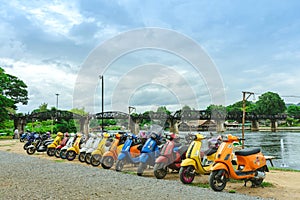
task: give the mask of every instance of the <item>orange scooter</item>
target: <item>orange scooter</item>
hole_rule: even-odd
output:
[[[264,156],[261,152],[260,148],[248,148],[236,151],[233,155],[234,142],[238,142],[243,139],[241,139],[233,135],[229,134],[225,140],[223,137],[223,141],[218,149],[214,163],[211,169],[209,180],[210,187],[215,191],[222,191],[225,187],[230,178],[237,180],[244,180],[246,185],[247,181],[252,181],[252,187],[260,186],[264,179],[266,174],[269,170],[266,164],[266,160]],[[232,161],[235,154],[237,162],[236,170],[232,163]]]
[[[121,151],[123,147],[128,135],[125,133],[117,133],[113,142],[108,151],[106,151],[103,155],[101,159],[101,166],[105,169],[110,169],[113,165],[116,160],[117,160],[118,156],[118,155]],[[91,164],[93,165],[92,161]]]

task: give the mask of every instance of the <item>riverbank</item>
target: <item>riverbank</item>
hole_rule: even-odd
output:
[[[8,161],[4,167],[5,160],[2,156],[0,165],[1,169],[9,169],[0,175],[0,191],[13,192],[14,187],[19,187],[24,184],[24,180],[8,175],[14,171],[25,169],[24,173],[33,173],[29,176],[38,178],[30,181],[34,184],[42,184],[45,191],[53,191],[60,189],[50,184],[60,185],[66,193],[70,190],[73,196],[64,196],[73,199],[79,199],[74,196],[74,189],[67,187],[72,184],[63,185],[64,180],[58,180],[54,178],[59,175],[61,179],[65,179],[65,182],[70,179],[70,182],[79,182],[83,184],[88,184],[83,188],[91,187],[90,191],[87,189],[81,190],[79,185],[76,184],[72,186],[83,192],[83,196],[75,192],[82,199],[95,199],[103,198],[114,199],[117,197],[120,199],[135,199],[139,198],[148,199],[198,199],[202,198],[207,199],[235,199],[240,198],[247,199],[247,196],[240,196],[240,194],[245,194],[254,197],[269,198],[281,200],[285,199],[296,199],[300,200],[300,172],[294,172],[271,170],[266,177],[265,182],[272,186],[261,188],[251,188],[249,182],[246,188],[241,182],[229,182],[224,191],[220,193],[213,192],[211,189],[187,186],[181,183],[176,173],[168,174],[165,180],[158,180],[154,178],[152,169],[146,171],[144,177],[137,177],[135,174],[136,168],[130,167],[126,168],[125,173],[118,173],[113,170],[105,170],[101,168],[96,168],[80,163],[77,159],[71,162],[53,157],[49,157],[46,153],[37,153],[31,156],[27,155],[22,148],[24,144],[16,140],[0,140],[0,151],[5,152],[13,161]],[[194,185],[207,185],[208,181],[208,176],[197,176],[194,181]],[[45,168],[44,164],[31,160],[27,162],[27,158],[29,159],[34,158],[40,160],[47,160],[46,165],[51,166],[51,169]],[[99,176],[94,184],[88,183],[84,178],[90,179],[92,175]],[[26,199],[31,187],[27,186],[20,191],[25,190],[26,194],[20,195]],[[67,171],[67,177],[54,169],[62,168]],[[43,179],[38,173],[44,174],[48,171],[49,173]],[[139,191],[134,188],[139,188],[144,190],[141,196]],[[31,164],[33,166],[25,166],[24,161]],[[83,169],[75,167],[72,165],[81,165]],[[39,186],[33,187],[31,188],[38,191]],[[148,185],[153,182],[158,187]],[[127,189],[122,188],[128,184],[134,184],[125,188]],[[22,157],[14,159],[19,153]],[[191,196],[181,196],[187,194],[191,192]],[[35,196],[36,199],[44,199],[39,196]],[[91,175],[82,174],[82,171],[90,174]],[[95,188],[89,185],[96,185],[98,189]],[[21,171],[21,175],[17,174],[14,176],[23,176]],[[69,166],[73,169],[64,169]],[[229,192],[235,192],[235,194],[229,194]],[[107,197],[107,193],[113,195]],[[117,195],[113,193],[119,193],[123,195]],[[103,181],[101,176],[106,177]],[[175,188],[179,193],[174,192]],[[11,200],[17,198],[7,198]],[[120,184],[121,181],[125,181],[124,183]],[[69,170],[77,170],[77,172]],[[57,194],[61,194],[60,190]],[[12,197],[16,197],[15,193]]]

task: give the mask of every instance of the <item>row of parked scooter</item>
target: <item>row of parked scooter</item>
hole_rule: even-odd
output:
[[[137,175],[141,176],[144,172],[147,166],[152,166],[155,177],[159,179],[163,178],[171,171],[179,172],[179,176],[182,183],[187,184],[192,183],[196,175],[203,174],[210,175],[209,182],[212,189],[216,191],[222,191],[230,178],[243,180],[252,182],[252,186],[260,186],[265,176],[265,172],[268,170],[265,159],[259,148],[244,149],[234,152],[234,146],[242,140],[235,136],[229,135],[225,138],[220,136],[215,137],[211,136],[207,137],[199,133],[195,134],[190,134],[183,138],[173,133],[163,134],[162,130],[157,131],[141,132],[137,136],[131,133],[121,132],[113,134],[107,133],[89,134],[86,139],[81,133],[64,134],[59,132],[54,140],[47,138],[47,135],[38,136],[35,134],[31,134],[24,146],[28,154],[32,154],[36,151],[39,152],[46,151],[49,156],[54,156],[71,161],[78,156],[79,162],[85,162],[96,167],[100,165],[105,169],[111,169],[115,163],[115,171],[122,171],[125,165],[132,164],[137,167]],[[208,147],[204,152],[202,146],[203,140],[207,140]]]

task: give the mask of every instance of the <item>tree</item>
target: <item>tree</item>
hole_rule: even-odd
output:
[[[157,108],[157,112],[161,113],[165,113],[169,115],[172,113],[168,110],[167,109],[165,106],[162,106]]]
[[[82,116],[87,116],[88,114],[89,113],[85,112],[85,108],[80,108],[82,109],[77,108],[73,108],[69,111],[71,112]]]
[[[258,114],[265,115],[276,115],[282,113],[286,110],[286,108],[284,100],[280,98],[280,96],[276,93],[270,92],[266,92],[268,93],[265,93],[260,96],[259,95],[259,99],[256,103],[256,110]]]
[[[267,115],[275,115],[283,113],[286,109],[285,102],[280,97],[277,93],[269,92],[262,94],[259,98],[259,99],[256,103],[256,110],[258,114]],[[271,129],[272,131],[276,131],[276,120],[272,118],[271,120],[270,118],[271,124]]]
[[[184,111],[191,111],[192,110],[188,105],[184,105],[181,110]]]
[[[300,106],[294,105],[290,105],[289,107],[288,105],[287,112],[290,117],[300,116]]]
[[[226,111],[228,115],[235,116],[242,116],[243,112],[242,107],[243,109],[243,101],[239,101],[235,103],[226,107]],[[255,103],[249,102],[251,101],[246,101],[246,112],[251,114],[255,114],[255,110],[256,106]],[[240,123],[241,121],[243,119],[240,119]]]
[[[6,74],[4,70],[0,66],[0,122],[2,122],[8,119],[9,119],[10,110],[16,110],[17,108],[16,104],[20,103],[24,105],[28,104],[28,97],[27,86],[23,81],[12,75],[8,74]]]
[[[215,105],[211,104],[213,105],[208,106],[206,110],[207,112],[208,113],[217,117],[220,117],[225,119],[226,115],[226,107],[225,107],[222,105]]]
[[[49,111],[47,107],[48,107],[48,104],[46,103],[42,103],[39,107],[39,108],[32,111],[32,113],[43,112]]]

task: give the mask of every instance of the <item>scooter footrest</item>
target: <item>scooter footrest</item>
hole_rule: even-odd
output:
[[[260,152],[260,148],[245,148],[247,149],[243,149],[235,152],[235,155],[246,156],[259,153]]]
[[[247,171],[247,172],[236,170],[235,173],[239,176],[249,175],[255,173],[252,171]]]

